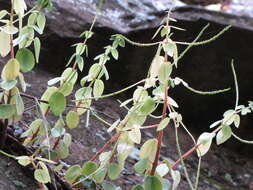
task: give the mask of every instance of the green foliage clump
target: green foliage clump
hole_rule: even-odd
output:
[[[64,180],[73,187],[85,187],[89,189],[101,188],[105,190],[114,190],[119,188],[110,182],[119,178],[125,166],[126,160],[134,149],[140,146],[139,160],[133,167],[136,173],[143,175],[144,179],[143,184],[136,184],[131,190],[150,190],[177,189],[181,179],[180,173],[175,167],[181,162],[183,166],[185,175],[192,190],[197,189],[198,185],[198,176],[194,186],[190,179],[183,161],[195,150],[200,158],[205,155],[210,149],[214,137],[218,145],[224,143],[233,136],[244,143],[253,143],[240,138],[232,132],[232,128],[240,127],[240,117],[253,111],[253,101],[246,105],[238,105],[239,94],[236,76],[232,63],[232,67],[236,86],[236,104],[234,109],[227,110],[223,115],[222,119],[212,124],[209,128],[214,128],[213,132],[203,132],[196,141],[183,123],[183,116],[177,111],[178,103],[167,94],[180,84],[192,91],[204,95],[210,95],[225,92],[229,89],[206,92],[193,89],[183,79],[172,76],[182,57],[191,47],[208,43],[216,39],[231,27],[225,28],[211,39],[199,42],[198,40],[208,26],[204,27],[194,41],[190,43],[173,41],[172,36],[172,30],[183,30],[170,24],[176,20],[171,18],[169,13],[155,34],[154,39],[158,34],[163,40],[153,43],[144,44],[132,41],[120,34],[113,35],[111,39],[112,43],[104,48],[104,52],[94,58],[95,63],[89,68],[88,74],[80,80],[80,88],[74,91],[74,87],[77,83],[78,75],[84,68],[84,60],[88,55],[88,47],[87,42],[93,35],[92,29],[96,20],[95,18],[90,30],[84,32],[79,36],[85,40],[74,45],[75,53],[71,56],[66,68],[61,75],[48,81],[48,87],[40,98],[26,94],[26,84],[23,76],[35,67],[39,60],[41,45],[38,35],[42,35],[46,24],[46,18],[42,10],[52,8],[52,2],[48,0],[39,0],[37,5],[28,12],[25,0],[12,0],[12,8],[10,13],[5,10],[0,11],[1,30],[0,35],[0,54],[3,58],[10,54],[10,58],[2,69],[1,77],[0,110],[0,125],[3,129],[0,135],[0,148],[4,148],[7,130],[9,125],[23,120],[23,116],[25,109],[23,98],[33,99],[37,110],[36,118],[22,135],[23,145],[27,147],[36,146],[36,151],[30,156],[24,155],[16,157],[0,151],[5,155],[16,159],[19,164],[23,166],[31,165],[34,170],[34,178],[39,184],[40,189],[48,189],[46,185],[52,181],[50,171],[62,175]],[[104,94],[105,87],[104,80],[109,80],[109,74],[106,65],[111,59],[119,60],[119,48],[124,48],[126,43],[138,46],[157,46],[157,51],[151,64],[146,78],[134,84],[119,91],[109,94]],[[73,165],[64,170],[61,160],[68,157],[72,136],[65,130],[75,128],[80,124],[80,119],[84,114],[91,115],[108,126],[107,132],[113,134],[110,140],[88,161],[82,165]],[[91,106],[93,101],[113,96],[134,87],[136,88],[132,97],[125,101],[120,103],[120,107],[125,107],[128,111],[124,118],[111,124],[99,117]],[[164,130],[174,125],[179,159],[174,163],[162,159],[160,153]],[[189,134],[193,141],[194,147],[184,154],[181,153],[177,132],[180,126]],[[157,138],[152,138],[144,141],[142,130],[157,128]],[[160,118],[160,123],[148,126],[144,125],[148,117]],[[47,120],[49,113],[57,117],[57,120],[52,126]],[[159,104],[163,107],[161,115],[155,117],[153,113],[158,110]],[[178,44],[188,46],[182,53],[178,52]],[[25,16],[29,16],[26,24],[22,25]],[[70,94],[74,94],[74,99],[70,100]],[[13,52],[16,45],[18,52]],[[197,170],[199,177],[200,164]],[[167,176],[171,176],[171,180],[167,180]]]

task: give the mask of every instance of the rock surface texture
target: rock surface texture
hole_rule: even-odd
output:
[[[189,5],[177,0],[173,5],[173,0],[113,0],[106,0],[97,20],[97,26],[108,28],[117,32],[127,33],[144,29],[156,28],[165,14],[165,11],[172,9],[174,13],[174,17],[182,20],[195,21],[202,19],[226,25],[230,24],[237,27],[253,30],[253,2],[250,0],[191,0],[184,1],[189,4]],[[50,19],[50,28],[55,32],[62,37],[71,37],[78,36],[83,31],[88,28],[94,17],[100,0],[53,0],[54,10],[47,15]],[[229,4],[226,11],[220,11],[218,7],[225,2]],[[211,4],[213,3],[220,3],[216,7],[206,6],[208,7],[196,6],[192,6],[192,4],[203,5]]]

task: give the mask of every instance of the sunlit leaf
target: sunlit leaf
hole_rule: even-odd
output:
[[[98,79],[96,80],[95,81],[93,91],[94,97],[98,97],[102,95],[104,90],[104,84],[102,80]]]
[[[169,171],[169,169],[167,165],[168,164],[163,163],[161,164],[159,164],[156,169],[156,172],[162,177],[166,175]]]
[[[142,159],[137,162],[134,166],[135,171],[140,174],[144,173],[147,168],[149,164],[149,162],[148,158],[144,158],[146,159]]]
[[[201,144],[200,145],[197,150],[198,155],[199,157],[205,155],[208,151],[210,148],[212,141],[212,140],[215,135],[215,133],[211,133],[205,132],[203,133],[202,133],[198,139],[197,144]]]
[[[0,43],[1,41],[0,46],[0,54],[3,58],[4,57],[9,54],[9,53],[11,49],[10,42],[10,36],[6,33],[2,31],[0,31]]]
[[[173,178],[173,183],[172,190],[176,190],[180,182],[181,178],[180,172],[175,170],[171,170],[172,180]]]
[[[26,156],[20,156],[15,158],[17,159],[19,164],[23,166],[26,166],[30,164],[31,162],[31,161],[30,157]]]
[[[39,60],[41,46],[41,43],[39,38],[37,36],[34,40],[34,48],[36,61],[38,64]]]
[[[0,84],[1,88],[6,89],[4,90],[9,90],[16,86],[17,82],[17,80],[3,80]]]
[[[4,67],[2,71],[2,79],[5,80],[15,80],[16,78],[19,74],[20,69],[20,65],[18,61],[15,59],[10,59]]]
[[[163,130],[166,126],[167,128],[168,123],[169,125],[170,120],[171,119],[167,117],[163,119],[159,124],[157,128],[157,131]]]
[[[172,73],[172,67],[171,63],[167,62],[165,63],[163,63],[160,67],[158,73],[158,78],[160,82],[164,84],[164,83],[168,81],[171,73]]]
[[[140,111],[145,115],[147,115],[151,113],[155,110],[156,106],[156,104],[155,100],[154,100],[151,98],[147,98],[144,104],[141,106]]]
[[[152,162],[154,161],[157,149],[157,139],[150,139],[146,141],[142,146],[140,150],[140,159],[144,159],[147,158]]]
[[[226,125],[223,125],[221,130],[217,133],[216,140],[217,144],[219,145],[223,143],[229,139],[232,135],[232,131],[230,126]]]
[[[64,96],[61,92],[54,92],[51,96],[49,100],[49,104],[50,108],[52,111],[54,115],[58,116],[65,110],[66,106],[66,100]]]
[[[37,18],[37,24],[40,30],[43,32],[43,31],[45,27],[46,22],[46,18],[44,14],[43,13],[39,13],[38,17]]]
[[[141,126],[135,125],[134,125],[132,130],[129,131],[129,138],[135,143],[140,144],[141,140],[141,132],[139,127]]]
[[[68,127],[72,129],[72,128],[76,128],[78,126],[80,118],[79,117],[78,113],[73,111],[72,111],[68,112],[68,113],[66,117],[66,122]]]

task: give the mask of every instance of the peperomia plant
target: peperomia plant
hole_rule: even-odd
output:
[[[34,170],[34,178],[38,183],[40,189],[48,189],[48,184],[52,182],[50,172],[54,172],[69,184],[63,187],[68,189],[72,188],[101,189],[108,190],[121,189],[110,182],[119,178],[127,160],[134,148],[140,147],[139,160],[133,167],[136,173],[143,175],[144,179],[143,184],[137,184],[130,189],[135,190],[154,190],[177,189],[181,178],[180,172],[175,167],[181,162],[191,190],[197,189],[201,157],[208,152],[214,137],[218,145],[222,144],[232,136],[245,143],[253,143],[242,139],[232,132],[231,127],[239,128],[240,122],[240,115],[245,115],[253,111],[253,101],[246,106],[238,105],[239,94],[236,76],[232,63],[232,67],[236,86],[236,107],[225,112],[222,119],[212,124],[210,128],[216,127],[212,133],[204,132],[196,141],[183,123],[183,116],[176,110],[179,106],[175,100],[171,98],[169,92],[181,84],[188,89],[196,93],[207,95],[225,92],[229,89],[206,92],[199,91],[191,88],[183,79],[171,76],[184,54],[193,46],[205,44],[215,40],[231,27],[229,26],[210,39],[203,41],[197,41],[209,25],[204,27],[194,41],[190,43],[174,41],[171,30],[184,30],[169,24],[175,21],[169,14],[163,21],[163,25],[155,33],[154,38],[159,35],[163,40],[153,43],[143,44],[134,42],[120,34],[113,35],[111,39],[112,43],[104,48],[104,52],[93,59],[95,63],[89,68],[88,74],[81,79],[79,89],[73,90],[78,81],[78,74],[84,70],[84,60],[88,55],[88,47],[87,42],[93,35],[92,30],[96,21],[97,14],[89,30],[82,33],[79,37],[84,38],[82,42],[73,45],[75,52],[70,59],[61,75],[48,81],[48,87],[40,98],[26,94],[25,74],[33,69],[39,59],[41,44],[38,35],[42,35],[47,21],[42,9],[52,9],[52,2],[48,0],[39,0],[36,6],[28,11],[24,0],[11,0],[11,11],[0,10],[0,56],[8,58],[1,72],[0,136],[0,148],[4,149],[8,127],[22,121],[25,108],[22,98],[28,98],[33,100],[36,107],[36,119],[32,121],[26,131],[21,134],[22,144],[26,147],[37,147],[34,151],[27,155],[14,156],[1,151],[4,155],[14,158],[23,166],[31,165]],[[157,50],[145,79],[114,93],[104,94],[105,86],[103,80],[109,80],[109,73],[105,64],[112,59],[118,60],[119,55],[119,48],[124,48],[126,43],[138,46],[157,46]],[[85,113],[88,124],[90,114],[108,126],[107,132],[113,135],[98,152],[87,162],[82,165],[65,166],[61,159],[68,158],[72,137],[65,129],[76,129]],[[124,118],[118,120],[111,124],[98,116],[92,106],[93,101],[116,95],[136,86],[133,96],[119,105],[127,109],[127,113]],[[170,124],[175,127],[176,141],[179,156],[179,160],[173,163],[167,160],[162,160],[160,154],[164,131]],[[196,182],[193,186],[183,160],[196,150],[200,159],[198,167]],[[178,140],[177,130],[181,126],[192,138],[194,145],[188,152],[182,154]],[[149,139],[143,142],[142,130],[146,130],[152,128],[156,128],[158,137]],[[159,118],[161,122],[145,127],[145,122],[148,117]],[[177,46],[179,44],[188,46],[185,50],[179,54]],[[49,113],[58,118],[55,123],[48,121]],[[162,114],[158,116],[153,113],[159,111],[162,106]],[[172,178],[172,182],[166,178],[169,174]],[[70,100],[70,94],[74,94],[74,99]],[[27,22],[24,24],[24,17],[28,17]]]

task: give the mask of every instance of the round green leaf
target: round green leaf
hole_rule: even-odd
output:
[[[134,166],[135,171],[140,174],[144,173],[144,172],[147,168],[149,164],[149,162],[147,158],[143,159],[142,159],[137,162]]]
[[[111,180],[113,180],[117,179],[120,174],[121,170],[118,164],[114,163],[111,163],[108,168],[108,175]]]
[[[49,101],[50,98],[52,94],[56,92],[58,89],[55,87],[49,87],[44,93],[41,98],[41,100],[48,101]],[[49,105],[46,103],[40,103],[40,107],[42,111],[43,115],[44,114],[48,111]]]
[[[43,184],[50,182],[50,176],[47,170],[43,169],[36,169],[34,173],[34,178],[40,183],[45,183]]]
[[[9,118],[15,113],[15,110],[14,105],[6,104],[1,104],[0,107],[0,119],[4,119]]]
[[[10,59],[4,67],[2,71],[2,79],[5,80],[15,80],[18,75],[19,75],[20,69],[20,65],[18,61],[16,60],[18,59]]]
[[[172,65],[168,62],[163,64],[162,64],[159,69],[158,74],[158,78],[161,83],[164,83],[169,80],[169,77],[172,71]]]
[[[103,188],[103,190],[116,190],[116,189],[115,185],[112,184],[108,182],[103,182],[102,186]]]
[[[156,103],[155,100],[154,100],[151,98],[147,98],[145,102],[140,109],[141,112],[145,115],[147,115],[153,112],[156,107]]]
[[[74,165],[69,168],[68,169],[65,174],[65,179],[70,182],[72,182],[78,177],[81,175],[81,169],[79,165]]]
[[[99,169],[94,175],[94,178],[97,183],[102,183],[103,182],[107,172],[107,169],[105,168],[101,168],[103,169]]]
[[[8,34],[2,31],[0,33],[0,43],[1,41],[0,46],[0,54],[3,58],[4,57],[9,54],[10,50],[11,50],[10,43],[10,38]]]
[[[49,100],[49,105],[54,115],[58,116],[65,110],[66,106],[66,100],[64,96],[61,92],[54,92],[51,96]]]
[[[171,118],[166,117],[166,118],[162,120],[159,124],[157,128],[157,131],[163,130],[166,126],[167,128],[168,123],[169,125],[170,119]]]
[[[162,190],[162,184],[160,180],[159,181],[158,177],[154,176],[148,176],[145,178],[144,185],[144,189],[147,190]]]
[[[95,81],[93,91],[94,97],[98,97],[102,95],[104,90],[104,84],[102,80],[98,79],[96,80]]]
[[[17,82],[17,80],[5,80],[0,83],[1,88],[3,88],[5,90],[9,90],[16,86]]]
[[[150,139],[146,141],[142,146],[140,150],[140,158],[142,159],[149,158],[150,161],[153,162],[155,158],[155,156],[157,149],[157,139]]]
[[[76,128],[78,126],[80,119],[78,113],[73,111],[71,111],[67,114],[66,118],[66,122],[68,127],[72,129],[72,128]]]
[[[86,176],[88,176],[95,172],[97,169],[97,164],[95,162],[89,161],[87,162],[83,165],[81,173]]]
[[[29,49],[25,48],[20,48],[22,49],[19,49],[16,55],[16,59],[19,61],[21,70],[23,72],[27,72],[33,69],[33,68],[35,64],[35,59],[33,54]]]

